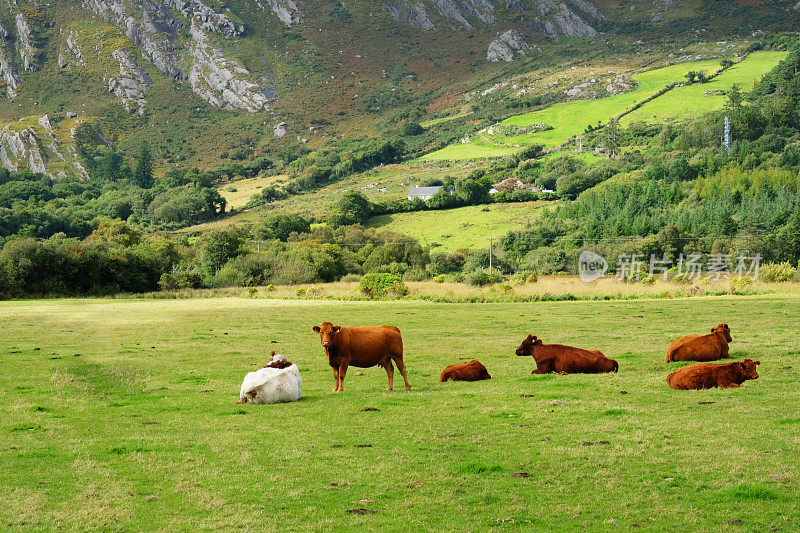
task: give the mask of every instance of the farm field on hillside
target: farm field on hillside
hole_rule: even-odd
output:
[[[744,93],[750,91],[752,86],[786,57],[787,52],[753,52],[743,62],[735,65],[707,83],[690,85],[677,88],[652,101],[621,119],[620,124],[625,126],[638,121],[653,122],[665,120],[676,120],[689,116],[695,116],[722,108],[727,100],[726,94],[713,94],[727,91],[736,83]]]
[[[273,176],[257,177],[227,182],[219,187],[219,192],[226,200],[228,209],[239,209],[248,203],[253,196],[260,193],[263,188],[285,180],[286,175],[277,175]]]
[[[403,213],[373,217],[367,222],[367,226],[390,230],[415,237],[423,244],[438,244],[437,251],[451,251],[461,247],[470,248],[488,247],[487,236],[502,237],[509,231],[522,228],[533,218],[538,216],[541,208],[553,202],[530,202],[481,205],[444,210]]]
[[[356,190],[373,202],[392,201],[406,199],[409,188],[431,179],[442,179],[446,176],[464,177],[476,167],[472,164],[464,164],[457,166],[443,166],[439,164],[393,164],[375,168],[364,172],[350,176],[314,191],[292,196],[275,204],[275,208],[279,210],[313,214],[317,216],[324,216],[345,191]]]
[[[487,530],[496,526],[546,530],[602,529],[614,526],[652,530],[720,530],[737,523],[747,530],[795,530],[800,523],[796,500],[800,478],[798,324],[800,320],[800,295],[522,304],[438,304],[408,301],[380,302],[298,301],[230,298],[183,300],[50,300],[0,302],[0,459],[5,467],[0,474],[0,521],[5,529],[184,530],[188,529],[329,530]],[[348,373],[343,394],[332,394],[333,379],[312,326],[326,320],[347,325],[389,323],[401,327],[412,392],[385,391],[385,372],[377,369]],[[690,331],[702,331],[723,320],[732,326],[732,356],[760,359],[759,378],[733,390],[672,391],[664,378],[681,364],[661,364],[668,341]],[[531,376],[534,361],[513,354],[527,333],[555,342],[598,348],[619,361],[620,374]],[[234,405],[244,373],[262,366],[273,348],[300,366],[304,382],[302,401],[269,406]],[[447,364],[479,357],[493,378],[479,383],[438,383],[438,374]]]
[[[423,156],[419,160],[453,160],[502,156],[504,150],[539,142],[548,147],[554,147],[585,130],[588,125],[596,126],[598,122],[604,123],[625,111],[635,104],[650,97],[671,83],[684,81],[685,74],[690,71],[704,71],[710,75],[720,71],[720,59],[702,61],[681,63],[636,74],[631,77],[639,84],[632,91],[611,97],[558,103],[541,110],[507,118],[500,124],[525,127],[537,124],[548,124],[552,129],[536,133],[507,136],[492,144],[484,139],[452,145]],[[785,57],[786,52],[757,52],[750,55],[722,75],[720,81],[679,88],[669,92],[647,104],[647,109],[654,105],[652,113],[663,113],[672,108],[676,114],[701,114],[714,109],[724,100],[724,95],[719,102],[713,97],[706,99],[704,92],[708,90],[728,89],[734,82],[739,84],[746,90]]]

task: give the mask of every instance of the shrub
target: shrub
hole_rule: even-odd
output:
[[[362,278],[359,285],[359,289],[367,296],[371,298],[382,297],[387,295],[397,297],[407,295],[409,292],[407,287],[397,275],[388,273],[367,273]]]
[[[759,280],[767,283],[776,282],[786,282],[797,278],[798,270],[787,261],[782,263],[762,265],[759,269]]]
[[[484,270],[476,270],[466,275],[465,279],[468,284],[474,286],[487,286],[499,282],[502,278],[502,276],[493,273],[491,274]]]

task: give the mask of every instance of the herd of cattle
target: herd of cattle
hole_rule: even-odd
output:
[[[335,379],[334,392],[343,392],[343,384],[349,365],[362,368],[380,366],[386,370],[388,379],[387,391],[393,388],[394,363],[404,379],[406,391],[411,389],[403,359],[403,345],[400,330],[392,326],[373,326],[353,327],[335,326],[329,321],[313,328],[319,335]],[[760,362],[749,359],[739,362],[712,364],[706,362],[729,357],[730,327],[726,324],[720,324],[705,335],[692,334],[673,341],[667,349],[666,362],[681,361],[698,361],[668,375],[667,382],[673,389],[703,389],[717,387],[738,387],[746,380],[759,378],[756,367]],[[559,373],[595,373],[618,372],[619,366],[616,361],[607,357],[599,350],[590,350],[557,344],[545,344],[537,336],[529,335],[516,350],[517,356],[532,356],[538,366],[532,374]],[[466,363],[454,364],[445,368],[439,380],[477,381],[491,378],[485,366],[476,359]]]

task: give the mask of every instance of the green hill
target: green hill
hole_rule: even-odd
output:
[[[735,83],[746,88],[751,87],[787,55],[783,52],[755,52],[707,83],[678,87],[657,96],[670,85],[685,82],[685,75],[690,71],[704,72],[712,77],[722,69],[719,59],[681,63],[636,74],[631,77],[636,85],[635,89],[620,95],[600,99],[579,100],[555,104],[538,111],[507,118],[493,128],[498,132],[484,131],[478,132],[467,142],[452,145],[421,157],[422,161],[471,159],[507,155],[522,146],[539,143],[551,149],[582,133],[586,128],[606,123],[613,118],[622,115],[622,125],[641,120],[678,119],[688,115],[698,115],[721,107],[724,102],[724,92]],[[543,124],[549,129],[536,133],[519,133],[515,131]],[[628,113],[635,105],[650,100],[640,108]]]

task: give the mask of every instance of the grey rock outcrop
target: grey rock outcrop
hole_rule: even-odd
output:
[[[434,26],[425,9],[434,9],[444,17],[456,22],[461,28],[468,31],[473,30],[475,25],[480,23],[492,25],[501,22],[518,23],[531,30],[552,37],[562,36],[577,37],[592,37],[597,35],[597,30],[586,21],[604,21],[605,18],[593,4],[584,0],[384,0],[384,9],[399,22],[429,30],[435,30]],[[497,17],[505,15],[505,20]]]
[[[200,23],[202,29],[208,31],[221,33],[229,35],[241,35],[245,30],[244,26],[231,21],[229,17],[223,13],[218,12],[213,9],[200,0],[191,0],[187,1],[179,0],[166,0],[167,6],[171,7],[181,12],[185,17],[197,19]]]
[[[508,30],[497,39],[491,42],[488,48],[487,55],[487,60],[495,62],[503,61],[508,62],[512,61],[516,55],[525,55],[526,51],[531,48],[524,36],[519,32],[515,30]]]
[[[274,126],[273,131],[274,136],[280,138],[284,137],[289,131],[289,125],[285,122],[281,122]]]
[[[67,47],[69,51],[75,58],[78,65],[82,66],[86,65],[84,56],[78,44],[77,39],[78,34],[74,31],[69,34],[66,41]]]
[[[17,45],[24,70],[31,71],[36,71],[40,70],[38,58],[39,52],[35,44],[35,36],[28,22],[22,14],[18,13],[15,18],[15,22],[17,30]]]
[[[408,0],[399,0],[398,2],[386,0],[383,4],[384,10],[388,12],[395,20],[411,25],[409,26],[418,27],[427,30],[434,30],[434,26],[430,20],[424,8],[421,4],[414,3]]]
[[[19,131],[12,130],[9,126],[4,126],[0,132],[0,165],[5,168],[11,171],[16,171],[22,168],[26,167],[33,172],[45,174],[47,170],[39,148],[34,129],[29,127]]]
[[[126,4],[119,0],[85,0],[86,4],[99,14],[123,30],[128,37],[151,58],[154,65],[161,71],[170,77],[176,79],[183,79],[183,75],[180,69],[177,49],[181,24],[173,15],[168,8],[151,0],[132,0]]]
[[[119,63],[120,77],[109,79],[109,92],[115,93],[129,113],[143,114],[146,103],[145,94],[148,87],[153,83],[151,77],[141,69],[134,57],[124,50],[118,49],[111,54]]]
[[[472,30],[473,26],[467,21],[451,0],[434,0],[434,2],[438,8],[439,12],[444,16],[461,24],[464,29]]]
[[[16,95],[16,90],[18,89],[20,81],[16,71],[5,53],[0,41],[0,85],[5,90],[3,91],[9,99],[13,99]]]
[[[6,30],[1,21],[0,24],[0,41],[3,40],[7,39],[10,37],[10,33]]]
[[[293,0],[263,0],[283,24],[290,27],[300,23],[301,21],[301,14]],[[266,9],[261,0],[256,0],[256,4],[261,8]]]
[[[521,14],[520,23],[531,30],[552,37],[562,35],[570,37],[593,37],[597,35],[597,31],[584,20],[581,15],[599,21],[605,20],[604,16],[591,4],[582,0],[568,0],[564,1],[554,0],[506,0],[506,7],[511,12]]]
[[[208,37],[197,24],[193,24],[190,31],[193,41],[191,49],[192,58],[194,62],[189,75],[189,81],[195,93],[215,107],[227,109],[241,109],[251,112],[255,112],[267,108],[270,100],[259,85],[246,79],[251,73],[241,65],[230,60],[218,49],[214,48]]]
[[[494,6],[489,0],[461,0],[461,4],[470,16],[479,20],[487,24],[493,24],[497,21],[494,15]]]

